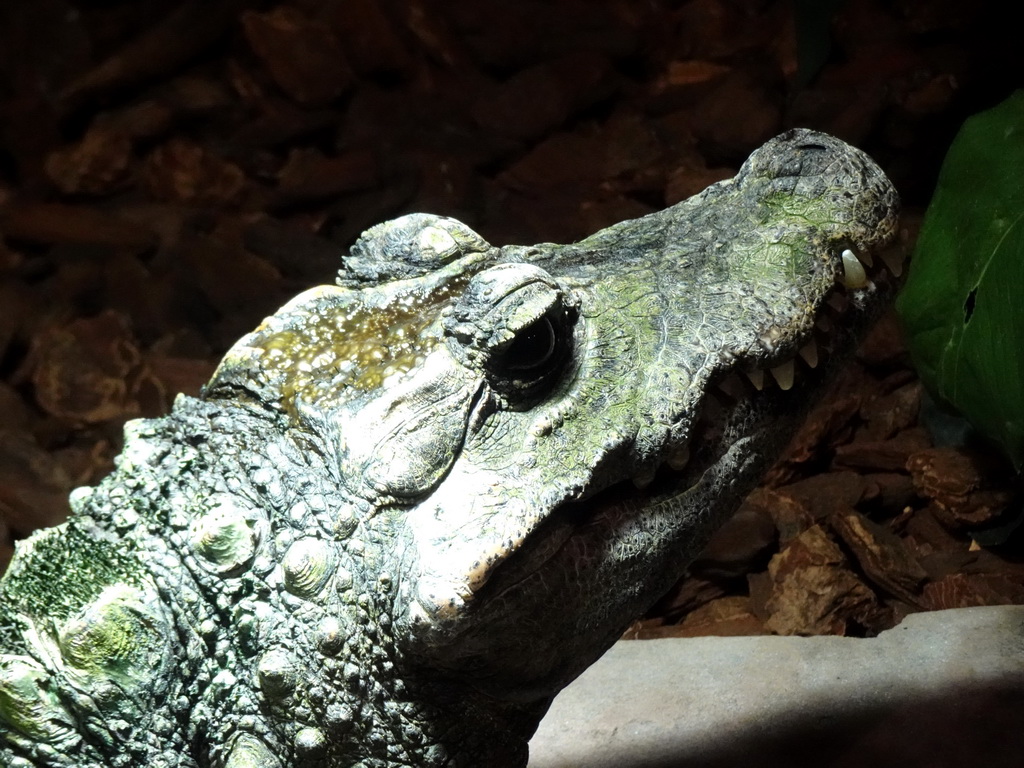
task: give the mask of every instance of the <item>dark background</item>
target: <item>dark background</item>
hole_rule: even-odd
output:
[[[826,130],[870,152],[893,178],[905,201],[904,240],[911,244],[946,150],[965,116],[998,103],[1023,82],[1019,28],[1007,17],[1014,3],[940,0],[817,2],[706,0],[460,0],[130,1],[8,0],[0,5],[0,566],[9,557],[10,540],[64,519],[70,488],[96,482],[111,469],[125,419],[164,412],[178,391],[196,393],[227,346],[296,292],[332,277],[346,248],[365,227],[405,212],[425,211],[459,217],[495,244],[574,240],[609,224],[674,203],[733,173],[751,150],[789,126]],[[911,456],[934,449],[916,420],[920,392],[891,317],[831,401],[846,404],[820,417],[804,451],[769,478],[769,498],[745,509],[748,521],[719,542],[719,552],[638,631],[653,631],[699,608],[712,630],[874,632],[913,609],[1023,600],[1017,551],[1004,545],[979,549],[970,526],[988,522],[976,504],[953,515],[933,480],[960,477],[959,496],[987,487],[988,460],[938,452],[924,469],[908,469]],[[810,528],[840,547],[842,572],[870,592],[852,609],[794,625],[771,624],[769,561]],[[878,553],[894,548],[918,565],[894,581],[869,563],[840,517],[849,511],[879,527]]]

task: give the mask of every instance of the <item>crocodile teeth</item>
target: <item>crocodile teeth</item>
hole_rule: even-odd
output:
[[[794,381],[795,370],[793,361],[790,360],[782,364],[771,369],[772,374],[781,389],[785,391],[792,388]]]
[[[851,250],[847,249],[842,252],[843,272],[842,282],[845,287],[854,289],[863,288],[868,284],[866,272],[863,265],[854,254]]]
[[[764,371],[760,369],[753,369],[751,370],[745,370],[744,373],[754,387],[759,391],[763,390],[764,384]]]
[[[894,249],[881,253],[880,256],[885,263],[889,268],[895,277],[899,277],[902,273],[903,269],[903,257],[899,252]]]
[[[689,462],[690,458],[690,450],[688,445],[679,449],[667,458],[666,462],[671,469],[678,471],[684,469]]]
[[[799,355],[809,367],[813,368],[817,367],[819,360],[818,355],[818,351],[816,342],[813,339],[799,349]]]

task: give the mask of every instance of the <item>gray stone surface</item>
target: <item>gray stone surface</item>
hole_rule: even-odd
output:
[[[795,766],[936,768],[962,766],[1019,768],[1024,762],[1024,606],[974,608],[910,615],[901,625],[873,639],[766,637],[674,639],[620,642],[557,697],[531,744],[530,768],[686,768]]]

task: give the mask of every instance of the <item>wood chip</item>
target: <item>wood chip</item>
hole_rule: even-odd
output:
[[[142,411],[137,395],[140,387],[149,374],[145,369],[129,328],[127,318],[109,310],[91,319],[77,319],[66,325],[52,328],[36,339],[30,356],[31,376],[39,406],[51,415],[75,423],[97,423],[116,419],[121,420],[140,415]]]
[[[327,0],[320,3],[319,15],[335,31],[353,69],[359,74],[390,73],[411,74],[414,67],[414,61],[398,33],[396,26],[381,3],[371,0]]]
[[[890,393],[867,401],[861,409],[860,414],[866,423],[863,431],[868,439],[879,441],[891,438],[899,432],[916,424],[921,401],[922,387],[920,381],[914,380]]]
[[[339,156],[327,158],[316,149],[293,149],[278,176],[277,204],[287,204],[336,197],[346,193],[373,187],[379,183],[379,167],[375,153],[368,149],[350,151]]]
[[[1024,585],[1019,578],[1002,574],[975,574],[953,573],[941,580],[925,586],[922,595],[922,604],[929,610],[941,610],[977,606],[1020,604],[1024,603]]]
[[[770,515],[763,507],[745,504],[717,530],[701,553],[690,566],[690,572],[695,575],[718,579],[726,579],[740,577],[749,572],[760,570],[765,566],[776,544],[777,538],[776,527]]]
[[[829,521],[832,528],[836,531],[853,554],[863,573],[875,584],[901,600],[917,604],[917,595],[928,575],[902,540],[883,526],[876,523],[851,508],[833,515]]]
[[[768,572],[772,580],[772,593],[764,605],[769,615],[764,627],[773,633],[787,635],[844,635],[865,623],[865,619],[879,608],[874,593],[850,571],[845,556],[820,525],[815,525],[793,540],[769,563]]]
[[[759,635],[766,633],[764,625],[753,613],[749,597],[737,596],[717,598],[687,615],[682,623],[671,628],[670,633],[667,626],[658,636],[665,637],[732,636]]]
[[[799,503],[817,520],[823,520],[835,512],[854,507],[863,499],[870,489],[868,481],[860,474],[849,471],[840,471],[811,476],[806,479],[778,488],[777,492],[782,495],[791,497]]]
[[[155,245],[157,238],[152,230],[114,214],[92,207],[39,202],[25,202],[10,205],[0,211],[0,226],[7,237],[48,244],[68,244],[137,250],[145,250]]]
[[[573,115],[608,97],[613,91],[612,64],[607,57],[590,51],[567,55],[519,72],[479,100],[473,109],[473,115],[478,124],[486,130],[523,140],[536,139],[563,125]]]
[[[61,91],[60,98],[66,109],[76,105],[87,98],[131,86],[150,78],[168,72],[185,63],[222,37],[227,28],[235,23],[236,14],[245,0],[232,0],[213,2],[209,0],[188,0],[172,6],[174,10],[163,18],[154,21],[143,27],[144,31],[126,43],[117,53],[75,79]]]
[[[221,205],[238,201],[246,183],[245,174],[239,167],[218,157],[200,146],[182,139],[173,139],[151,151],[146,160],[143,175],[145,183],[151,195],[158,200],[175,201],[198,205]]]
[[[675,622],[685,615],[695,610],[709,602],[724,596],[725,592],[724,586],[719,582],[690,575],[682,579],[651,609],[650,614],[663,617],[666,621]]]
[[[26,432],[0,431],[0,517],[4,518],[7,527],[15,536],[23,536],[37,528],[60,524],[66,517],[69,510],[67,495],[72,488],[71,480],[56,461]]]
[[[876,441],[860,440],[835,448],[834,466],[838,468],[852,468],[873,471],[891,472],[904,469],[911,454],[927,449],[931,446],[931,440],[927,432],[922,428],[905,429],[892,439]]]
[[[282,5],[266,13],[247,11],[242,14],[242,25],[248,42],[278,86],[296,102],[305,105],[322,105],[331,102],[351,87],[353,78],[341,46],[334,33],[326,24],[309,18],[293,7]]]
[[[861,408],[864,398],[863,392],[839,397],[825,397],[803,423],[784,453],[784,457],[765,475],[764,484],[773,487],[790,482],[799,472],[802,465],[820,456],[823,449],[841,442],[847,442],[853,432],[853,420]]]
[[[909,457],[907,464],[916,488],[921,495],[932,500],[932,512],[945,525],[953,530],[965,530],[995,523],[1006,511],[1015,494],[1011,487],[1002,488],[993,486],[993,466],[979,456],[951,447],[941,447],[919,451]]]
[[[78,143],[50,154],[45,165],[47,175],[58,189],[66,195],[102,195],[109,194],[125,184],[132,158],[132,142],[126,135],[94,127]]]

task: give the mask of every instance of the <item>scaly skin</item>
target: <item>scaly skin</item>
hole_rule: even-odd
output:
[[[673,581],[774,455],[825,372],[799,362],[794,386],[756,388],[734,374],[776,368],[786,385],[787,365],[814,336],[816,319],[831,312],[835,331],[819,343],[819,357],[835,359],[882,304],[890,288],[881,271],[839,290],[845,248],[863,256],[884,246],[896,229],[896,194],[880,170],[860,152],[824,135],[795,130],[755,152],[736,177],[668,210],[609,228],[575,245],[494,248],[457,221],[416,214],[373,228],[355,245],[338,282],[303,293],[233,347],[199,400],[181,396],[167,418],[130,423],[117,470],[99,486],[75,491],[71,520],[21,543],[0,590],[0,764],[14,768],[243,768],[526,765],[527,741],[554,694],[601,654]],[[826,307],[835,292],[850,306],[840,317]]]

